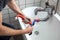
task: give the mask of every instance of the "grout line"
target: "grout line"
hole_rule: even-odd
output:
[[[33,5],[34,7],[35,5],[35,0],[34,0]]]
[[[26,7],[26,0],[25,1],[25,9]]]

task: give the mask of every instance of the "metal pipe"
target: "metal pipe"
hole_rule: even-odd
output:
[[[57,0],[55,12],[54,14],[56,14],[59,2],[59,0]]]

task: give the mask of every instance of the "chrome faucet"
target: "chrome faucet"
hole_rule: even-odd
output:
[[[46,7],[44,9],[40,8],[36,8],[34,11],[36,16],[37,14],[37,12],[42,11],[49,12],[46,14],[48,14],[46,18],[45,18],[40,21],[46,21],[52,16],[55,9],[56,8],[52,5],[49,5],[49,2],[47,2],[45,3]]]
[[[44,9],[38,8],[37,7],[34,11],[36,16],[38,14],[36,13],[40,11],[44,11],[48,12],[49,15],[52,15],[54,10],[55,10],[55,7],[53,5],[49,5],[49,2],[46,2],[45,5],[46,5]]]

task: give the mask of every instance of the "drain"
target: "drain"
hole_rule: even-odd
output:
[[[33,32],[36,34],[34,35],[39,35],[39,32],[37,31]]]

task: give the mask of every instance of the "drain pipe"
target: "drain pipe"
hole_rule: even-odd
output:
[[[54,14],[56,14],[59,2],[59,0],[57,0],[55,12]]]

